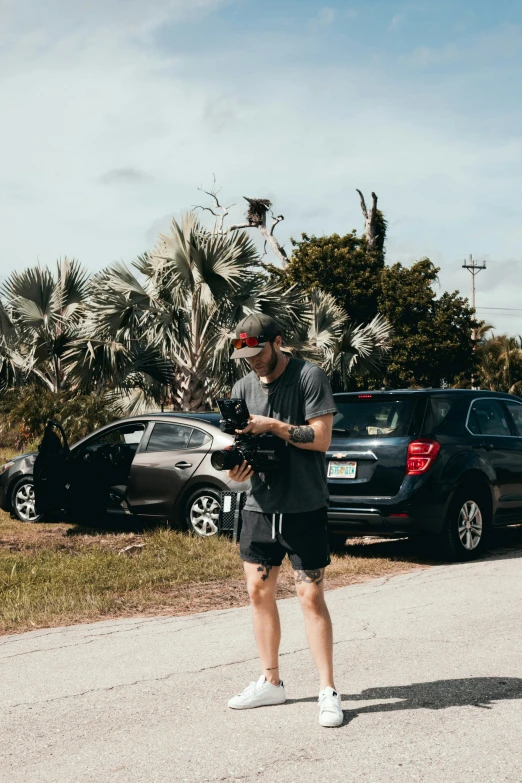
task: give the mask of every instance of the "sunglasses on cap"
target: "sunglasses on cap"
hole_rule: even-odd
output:
[[[238,350],[245,346],[250,347],[256,347],[267,342],[267,338],[262,335],[253,337],[244,337],[236,338],[232,340],[232,346]]]

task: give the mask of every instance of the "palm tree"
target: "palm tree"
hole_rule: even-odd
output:
[[[217,396],[228,394],[235,380],[250,369],[248,363],[230,362],[230,338],[237,322],[250,312],[264,312],[275,318],[282,326],[288,349],[295,355],[314,360],[343,383],[355,367],[359,373],[376,366],[385,354],[390,327],[379,317],[368,326],[355,328],[348,323],[348,317],[329,295],[316,290],[310,297],[295,287],[289,289],[279,282],[267,279],[260,267],[257,250],[245,232],[207,231],[192,212],[184,216],[180,224],[173,219],[170,233],[160,237],[153,250],[138,258],[130,268],[119,262],[92,278],[88,308],[89,314],[82,326],[81,336],[66,356],[73,366],[70,377],[84,390],[107,386],[124,392],[127,412],[137,412],[147,407],[167,404],[175,409],[198,411],[207,408]],[[167,378],[169,366],[173,368],[172,377]]]
[[[478,373],[480,385],[494,391],[503,391],[516,394],[522,391],[522,336],[515,337],[503,334],[498,336],[492,335],[488,340],[481,334],[477,348],[477,357],[479,362]]]
[[[352,375],[362,375],[380,370],[389,349],[392,330],[390,325],[384,317],[377,315],[369,324],[355,326],[350,322],[348,314],[336,302],[334,296],[316,288],[311,291],[309,300],[310,316],[308,321],[301,324],[290,337],[289,344],[292,351],[295,355],[314,361],[319,364],[337,387],[345,390]]]
[[[63,360],[64,354],[74,338],[84,313],[83,308],[87,292],[87,274],[77,261],[64,258],[58,260],[55,275],[50,269],[39,266],[30,267],[22,272],[13,272],[3,285],[0,293],[4,300],[0,309],[2,367],[1,371],[7,385],[12,385],[16,378],[37,379],[53,392],[59,391],[67,381],[67,369]]]
[[[82,338],[68,356],[76,365],[76,376],[83,389],[97,379],[100,384],[109,377],[129,394],[127,404],[137,411],[148,405],[167,402],[177,409],[195,411],[202,410],[218,395],[226,392],[245,368],[229,361],[230,334],[236,322],[250,312],[261,311],[276,315],[283,325],[295,322],[305,314],[305,297],[294,289],[284,290],[280,284],[267,284],[258,267],[258,252],[244,231],[227,234],[205,231],[193,213],[188,213],[179,224],[173,219],[170,233],[161,237],[152,252],[139,257],[133,265],[135,271],[122,264],[116,264],[93,278],[89,303],[89,318],[85,321]],[[124,370],[131,356],[140,361],[140,369],[149,371],[148,382],[132,386],[135,376],[125,378]],[[173,378],[168,379],[157,372],[160,357],[174,368]]]

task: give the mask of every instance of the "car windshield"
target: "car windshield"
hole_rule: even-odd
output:
[[[374,396],[370,394],[335,400],[338,411],[333,420],[333,434],[343,434],[355,438],[397,437],[407,435],[415,406],[415,399],[412,395],[404,396]]]

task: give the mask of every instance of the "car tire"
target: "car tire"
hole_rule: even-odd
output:
[[[458,489],[449,507],[444,528],[440,536],[440,542],[443,555],[448,559],[459,562],[465,562],[473,560],[480,556],[486,547],[491,527],[491,513],[486,491],[481,491],[476,489]]]
[[[210,487],[200,487],[191,494],[187,499],[184,505],[183,519],[186,529],[191,533],[203,538],[209,538],[217,535],[218,531],[219,514],[221,507],[221,493],[217,489]]]
[[[22,522],[38,522],[43,516],[37,515],[35,509],[35,503],[34,482],[32,477],[21,477],[15,484],[12,489],[10,503],[12,515]]]

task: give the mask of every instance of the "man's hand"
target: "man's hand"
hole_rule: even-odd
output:
[[[227,471],[228,475],[230,479],[236,482],[244,482],[251,478],[254,472],[251,467],[246,461],[242,461],[244,462],[240,465],[235,466],[232,470]]]
[[[254,415],[250,414],[249,423],[243,430],[237,430],[237,432],[242,434],[259,435],[269,432],[272,428],[275,420],[271,418],[259,415]]]

